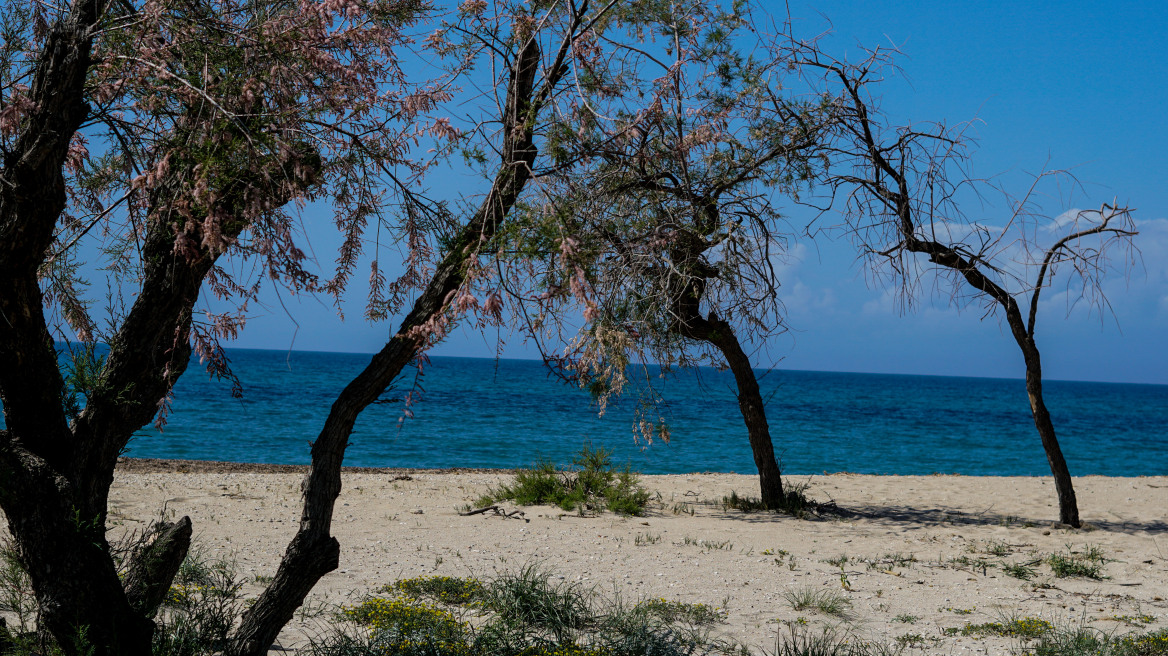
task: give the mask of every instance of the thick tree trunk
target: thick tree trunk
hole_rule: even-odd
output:
[[[6,471],[4,483],[5,511],[22,562],[28,570],[41,615],[41,630],[48,630],[65,654],[93,654],[103,656],[146,656],[150,654],[154,624],[130,606],[112,561],[104,533],[104,524],[80,515],[74,503],[71,484],[45,464],[29,454],[8,452],[21,460],[21,466]],[[25,505],[25,509],[14,512],[13,505]]]
[[[341,468],[348,439],[359,414],[379,397],[415,356],[426,340],[425,328],[444,313],[451,296],[464,284],[469,264],[478,256],[480,244],[493,237],[530,177],[536,154],[533,130],[539,107],[532,102],[533,83],[539,68],[540,51],[537,42],[532,37],[519,54],[513,68],[503,124],[504,145],[500,167],[489,194],[436,269],[435,274],[392,339],[372,359],[370,363],[338,396],[312,449],[312,461],[303,483],[303,506],[300,526],[268,587],[244,615],[241,624],[230,638],[224,656],[263,656],[317,581],[338,566],[339,544],[330,534],[335,502],[341,490]],[[553,66],[543,88],[554,85],[564,73],[560,66]]]
[[[1077,528],[1081,526],[1077,501],[1068,467],[1060,447],[1052,420],[1044,402],[1042,391],[1042,379],[1040,355],[1032,340],[1028,340],[1028,348],[1024,347],[1026,366],[1026,387],[1034,421],[1053,476],[1059,505],[1059,522]]]
[[[89,111],[83,97],[95,24],[100,21],[106,3],[102,0],[77,0],[49,33],[29,90],[35,105],[11,149],[6,152],[0,177],[0,301],[0,388],[8,430],[0,432],[0,502],[23,564],[27,567],[41,613],[42,628],[49,630],[65,654],[148,655],[154,624],[134,611],[127,602],[108,551],[102,519],[84,511],[79,505],[72,458],[75,443],[59,398],[62,382],[52,341],[46,325],[36,273],[53,238],[54,226],[67,201],[62,169],[69,143]]]

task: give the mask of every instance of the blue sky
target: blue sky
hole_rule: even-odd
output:
[[[1049,193],[1047,210],[1088,209],[1113,200],[1135,208],[1142,262],[1126,279],[1118,275],[1106,285],[1114,316],[1069,306],[1056,293],[1040,308],[1037,337],[1047,379],[1168,383],[1168,217],[1168,130],[1163,119],[1168,102],[1168,47],[1168,3],[1008,2],[792,2],[789,9],[803,35],[833,30],[824,45],[836,55],[861,56],[857,44],[899,46],[902,72],[882,86],[882,106],[896,122],[976,120],[973,171],[1020,193],[1031,174],[1045,168],[1070,169],[1085,187],[1068,197],[1065,189]],[[983,319],[980,307],[954,308],[946,292],[928,293],[914,310],[903,313],[888,290],[870,286],[848,243],[824,241],[795,245],[780,288],[791,332],[755,346],[758,365],[811,370],[1008,377],[1023,376],[1021,354],[996,316]],[[268,310],[257,310],[235,347],[367,352],[378,350],[397,322],[370,324],[361,319],[362,289],[354,288],[343,323],[326,300],[283,298],[287,313],[272,295]],[[494,357],[498,337],[464,330],[433,351],[438,355]],[[334,238],[326,231],[310,228],[315,253],[323,268],[332,263]],[[535,357],[517,336],[504,334],[504,357]],[[1003,211],[1001,206],[967,207],[970,218],[993,224]],[[464,188],[481,186],[476,179],[451,174],[437,186]],[[762,3],[770,11],[786,16],[784,3]],[[310,214],[304,220],[311,225],[328,221]],[[795,222],[804,215],[791,207]]]

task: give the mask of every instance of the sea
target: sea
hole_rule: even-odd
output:
[[[610,402],[602,415],[590,394],[552,375],[540,361],[435,356],[419,371],[409,367],[382,400],[366,409],[355,426],[345,457],[346,466],[438,468],[515,468],[543,461],[566,464],[585,447],[610,450],[613,464],[649,474],[704,472],[756,473],[730,372],[710,368],[665,372],[653,366],[630,374],[647,378],[660,403],[644,408],[645,388],[636,386]],[[785,474],[808,475],[836,472],[879,474],[1049,475],[1049,469],[1030,415],[1023,380],[824,372],[773,369],[759,372],[774,449]],[[126,456],[305,465],[310,459],[310,447],[339,391],[369,362],[369,354],[229,349],[230,365],[242,384],[242,397],[232,397],[230,382],[213,379],[194,361],[179,382],[162,431],[151,425],[139,431],[127,446]],[[1044,392],[1072,475],[1168,475],[1168,386],[1087,382],[1044,381]],[[670,438],[647,441],[635,427],[639,415],[667,425]]]
[[[657,367],[629,372],[632,379],[647,378],[659,400],[657,407],[644,408],[645,388],[634,385],[607,406],[602,416],[590,394],[550,374],[542,361],[433,357],[420,371],[408,368],[392,390],[363,413],[352,434],[344,461],[353,466],[439,468],[459,467],[510,468],[546,461],[565,464],[584,447],[610,449],[614,463],[647,473],[726,472],[756,472],[730,373],[709,368],[662,373]],[[772,370],[759,371],[773,443],[784,471],[793,475],[841,471],[883,474],[1045,475],[1049,473],[1021,380]],[[309,448],[338,392],[369,362],[370,355],[287,351],[230,350],[231,366],[242,383],[242,398],[232,398],[229,383],[212,379],[194,363],[180,381],[164,428],[141,430],[129,445],[128,456],[300,464],[310,461]],[[1043,389],[1073,475],[1168,475],[1168,386],[1046,381]],[[647,442],[636,427],[639,416],[667,425],[670,439]]]

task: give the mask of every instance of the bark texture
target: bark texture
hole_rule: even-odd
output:
[[[783,507],[784,493],[780,469],[776,460],[760,388],[749,357],[743,349],[730,324],[711,313],[707,319],[699,316],[690,317],[682,330],[686,337],[707,342],[719,349],[734,376],[738,390],[737,396],[741,414],[748,431],[748,437],[754,460],[759,473],[761,500],[766,508],[779,509]]]
[[[910,151],[913,140],[902,135],[897,144],[885,147],[877,141],[868,107],[863,94],[863,77],[853,77],[839,67],[828,67],[842,81],[854,113],[849,119],[855,123],[846,129],[858,140],[857,155],[870,170],[859,176],[847,178],[877,197],[883,208],[890,213],[901,242],[880,254],[889,255],[902,251],[926,255],[930,262],[955,271],[970,287],[987,296],[1003,309],[1009,329],[1024,358],[1026,369],[1026,387],[1033,416],[1054,480],[1058,497],[1060,521],[1076,528],[1080,526],[1079,514],[1070,474],[1057,439],[1054,427],[1042,397],[1040,354],[1035,344],[1035,315],[1046,272],[1055,253],[1074,239],[1104,230],[1106,225],[1064,237],[1046,252],[1038,279],[1031,294],[1029,317],[1025,320],[1015,297],[986,274],[976,257],[969,257],[953,245],[918,236],[918,232],[929,235],[928,216],[923,225],[916,211],[905,163],[915,161]],[[929,137],[922,133],[910,132],[913,137]]]
[[[157,524],[151,541],[132,555],[130,564],[123,580],[123,587],[131,607],[146,617],[153,617],[164,600],[177,573],[189,550],[192,532],[192,524],[189,517],[185,516],[177,522]]]
[[[347,442],[359,413],[376,400],[413,359],[426,340],[425,327],[444,312],[452,294],[464,284],[469,264],[478,256],[480,245],[494,236],[530,178],[537,151],[534,141],[536,120],[541,106],[566,71],[563,63],[569,41],[565,42],[537,90],[534,85],[540,68],[540,48],[533,37],[526,42],[512,64],[502,125],[503,145],[499,167],[488,194],[437,267],[432,278],[393,337],[358,376],[345,387],[336,400],[311,451],[312,461],[302,486],[304,502],[299,530],[289,545],[270,585],[243,617],[225,652],[226,656],[262,656],[320,578],[338,566],[339,542],[329,534],[335,503],[341,489],[341,468]]]

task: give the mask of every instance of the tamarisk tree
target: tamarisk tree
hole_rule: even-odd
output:
[[[66,654],[150,654],[154,613],[190,542],[191,522],[183,517],[133,557],[121,581],[106,539],[107,500],[116,461],[134,431],[155,418],[194,350],[224,374],[218,340],[239,330],[238,314],[195,319],[195,305],[205,289],[245,307],[263,280],[277,279],[294,290],[327,290],[344,286],[345,274],[323,282],[303,268],[304,253],[296,245],[293,201],[330,200],[340,227],[361,225],[393,196],[417,206],[401,182],[421,174],[426,166],[406,159],[417,134],[452,136],[445,122],[426,119],[426,112],[450,96],[443,83],[408,85],[393,53],[411,44],[405,32],[425,8],[412,0],[340,3],[158,0],[141,3],[76,0],[57,10],[40,3],[9,3],[3,10],[4,45],[0,50],[0,300],[0,388],[6,427],[0,434],[0,506],[36,594],[42,628]],[[105,322],[90,313],[79,261],[85,244],[112,274]],[[54,342],[73,337],[89,347],[63,372]],[[239,279],[220,263],[251,263],[256,280]],[[99,359],[93,344],[108,343],[108,354]]]
[[[189,519],[166,528],[130,565],[123,584],[106,543],[106,503],[116,460],[133,431],[155,418],[194,351],[209,362],[214,374],[230,375],[218,340],[233,336],[264,280],[275,279],[291,290],[341,295],[366,247],[370,224],[386,228],[406,245],[405,274],[388,284],[374,260],[368,317],[385,318],[416,296],[396,335],[337,399],[313,448],[300,525],[273,579],[228,638],[225,654],[263,654],[319,577],[337,567],[339,544],[329,533],[345,447],[357,414],[380,396],[407,365],[472,311],[485,321],[501,318],[501,298],[482,262],[483,250],[533,179],[549,114],[573,111],[562,99],[576,66],[589,66],[588,75],[609,76],[596,65],[603,38],[637,40],[646,23],[632,15],[610,16],[618,2],[464,3],[423,43],[452,68],[431,82],[408,83],[398,59],[415,47],[404,31],[428,11],[417,2],[191,2],[176,0],[116,5],[78,0],[59,16],[16,10],[5,15],[7,29],[30,38],[5,40],[4,96],[0,101],[5,153],[0,211],[0,273],[17,284],[0,292],[0,385],[8,427],[0,435],[1,504],[41,606],[43,626],[66,653],[145,654],[151,650],[152,615],[190,541]],[[445,152],[462,143],[469,160],[489,173],[490,188],[467,218],[461,220],[415,192],[430,162],[410,159],[410,147],[424,139]],[[336,275],[326,281],[309,272],[297,242],[292,201],[330,203],[344,238]],[[89,313],[78,246],[97,237],[114,273],[106,331]],[[453,77],[462,72],[470,82],[494,85],[484,117],[462,134],[432,110],[450,98]],[[88,345],[70,372],[59,369],[53,338],[67,338],[66,330]],[[206,291],[236,303],[238,312],[195,320],[195,304]],[[442,245],[436,260],[429,241],[437,235]],[[98,341],[108,343],[108,356],[96,357]],[[232,273],[249,268],[257,273],[251,280]],[[85,144],[101,139],[93,157]],[[11,46],[31,42],[29,53]]]
[[[830,113],[815,104],[782,97],[789,60],[754,60],[740,50],[756,40],[743,4],[728,12],[694,5],[685,19],[673,13],[679,4],[661,5],[657,46],[621,54],[630,72],[620,79],[620,96],[590,97],[581,111],[559,127],[563,160],[581,162],[563,175],[549,175],[558,187],[545,204],[531,207],[525,222],[513,224],[512,245],[518,252],[538,255],[542,288],[528,293],[536,336],[552,315],[562,326],[574,323],[562,314],[567,307],[583,308],[583,325],[563,354],[551,354],[556,365],[602,398],[621,390],[631,361],[687,366],[708,362],[729,368],[736,382],[738,402],[760,479],[761,499],[767,508],[781,509],[788,505],[759,387],[746,340],[761,340],[784,329],[775,262],[781,260],[787,234],[775,200],[796,191],[811,177],[816,160],[812,156]],[[641,419],[641,432],[652,440],[652,423]]]
[[[910,302],[922,276],[914,258],[923,257],[953,285],[955,299],[965,290],[984,303],[988,314],[1001,313],[1025,363],[1025,387],[1032,416],[1054,479],[1061,523],[1074,527],[1082,524],[1069,470],[1058,441],[1053,420],[1043,398],[1041,357],[1035,338],[1041,298],[1058,273],[1069,273],[1064,284],[1070,298],[1106,308],[1101,282],[1112,268],[1110,254],[1118,249],[1126,266],[1133,258],[1132,238],[1137,235],[1129,208],[1104,202],[1097,210],[1072,211],[1053,218],[1042,213],[1034,194],[1039,185],[1060,172],[1043,171],[1020,199],[1007,196],[1009,210],[996,226],[967,218],[958,203],[964,188],[976,185],[963,174],[970,153],[963,132],[938,125],[919,127],[890,125],[876,107],[871,88],[891,62],[892,53],[878,50],[856,65],[834,59],[811,44],[783,43],[781,51],[800,61],[803,67],[821,71],[824,97],[833,97],[837,133],[824,148],[833,165],[822,181],[843,209],[846,230],[857,242],[869,262],[898,286]]]
[[[567,111],[562,105],[567,80],[582,56],[580,45],[594,39],[614,1],[591,10],[588,2],[569,2],[532,6],[516,2],[466,3],[459,21],[446,25],[430,38],[441,51],[463,52],[473,59],[482,57],[497,76],[497,116],[475,127],[488,145],[467,145],[468,158],[482,163],[491,185],[467,219],[438,229],[447,244],[427,280],[415,272],[406,272],[424,284],[394,335],[337,397],[312,448],[312,460],[303,484],[303,508],[300,527],[287,549],[270,586],[245,614],[226,653],[242,655],[263,653],[319,578],[337,567],[340,545],[329,533],[335,503],[341,489],[341,465],[351,432],[360,413],[384,394],[402,371],[469,314],[477,312],[483,321],[500,321],[503,302],[480,263],[488,246],[533,179],[549,114]],[[394,310],[375,297],[369,306],[372,317]],[[485,287],[485,300],[480,303],[474,293],[477,286]]]

